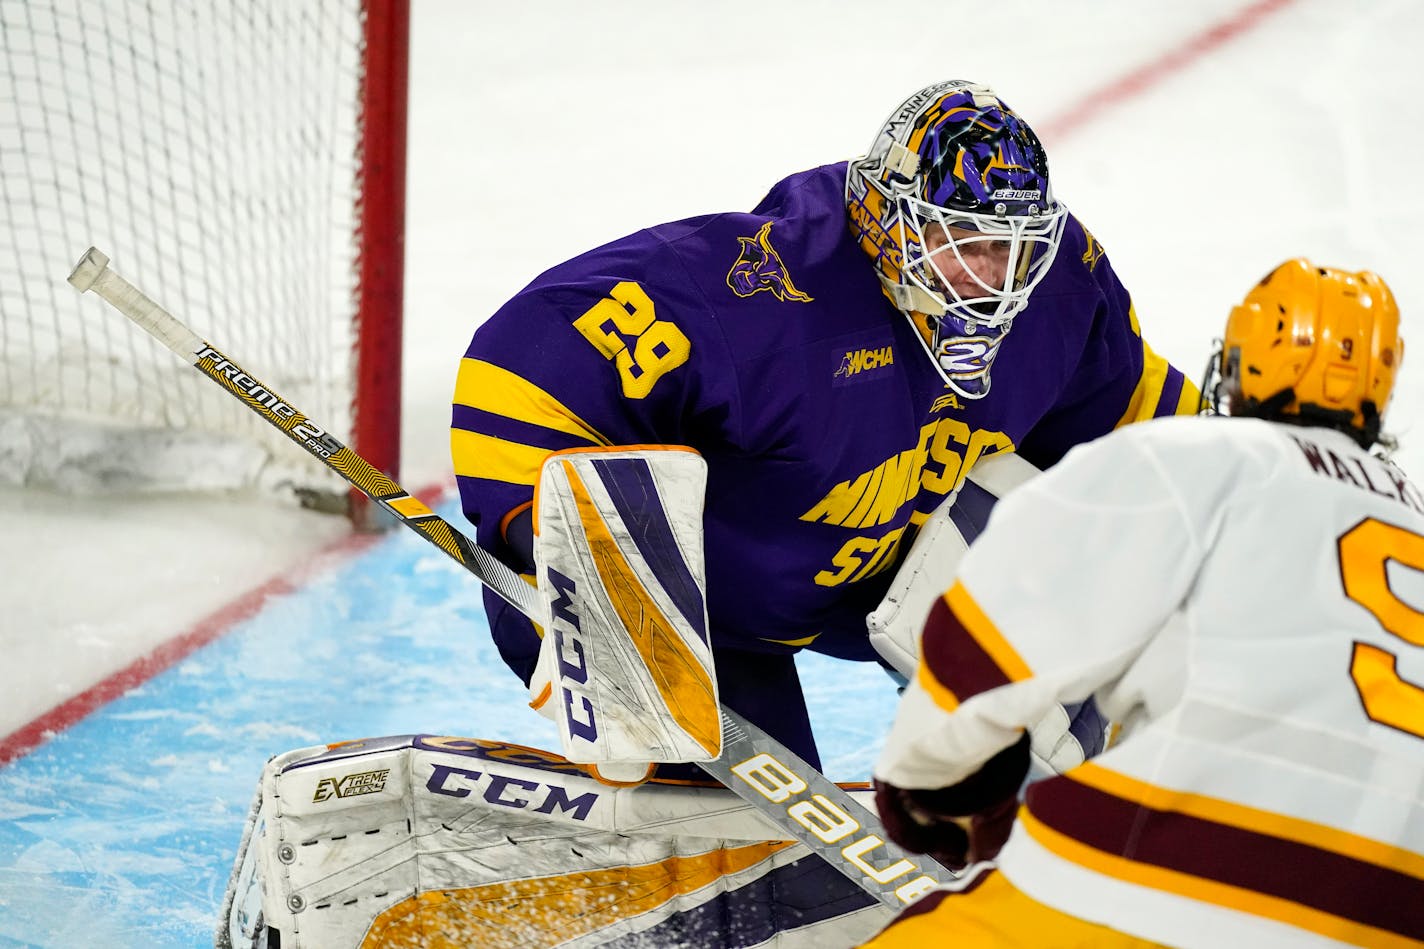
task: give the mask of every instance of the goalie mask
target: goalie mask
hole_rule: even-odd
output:
[[[947,385],[964,398],[980,398],[989,391],[989,370],[1005,335],[1056,257],[1068,211],[1052,197],[1045,154],[1034,132],[986,86],[951,80],[922,89],[900,105],[880,131],[867,154],[850,162],[845,189],[851,229],[873,261],[888,298],[908,317]]]
[[[1230,313],[1221,347],[1212,367],[1220,378],[1203,389],[1213,409],[1229,414],[1279,419],[1342,429],[1367,448],[1380,439],[1380,426],[1403,353],[1403,342],[1398,335],[1399,311],[1391,290],[1380,277],[1370,271],[1352,272],[1314,265],[1301,257],[1282,264],[1260,281]]]

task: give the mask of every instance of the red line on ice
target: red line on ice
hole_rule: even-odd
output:
[[[386,535],[351,533],[336,540],[320,550],[303,565],[267,581],[205,617],[187,631],[165,642],[150,652],[81,693],[56,706],[0,740],[0,767],[28,753],[98,709],[174,666],[203,646],[223,636],[240,623],[258,614],[270,598],[293,592],[314,576],[361,553]],[[416,494],[429,506],[437,505],[447,490],[448,485],[435,485]]]
[[[1297,0],[1259,0],[1200,32],[1160,57],[1081,97],[1076,106],[1044,123],[1030,123],[1045,141],[1062,137],[1079,130],[1113,107],[1142,94],[1190,66],[1236,37],[1260,25],[1266,17],[1293,4]]]

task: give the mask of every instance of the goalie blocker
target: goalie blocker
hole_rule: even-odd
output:
[[[697,945],[700,949],[846,946],[867,938],[889,921],[894,911],[854,885],[760,812],[724,788],[653,780],[634,789],[610,787],[559,755],[494,741],[415,735],[301,749],[278,756],[267,763],[240,847],[215,944],[230,949],[342,949],[403,945],[461,945],[487,948]],[[862,785],[850,792],[868,807],[870,791]]]
[[[546,603],[548,618],[530,688],[532,707],[558,723],[564,757],[596,767],[596,773],[611,782],[635,782],[646,777],[654,763],[708,762],[717,759],[722,749],[721,712],[708,630],[702,540],[706,466],[700,455],[687,448],[630,446],[613,449],[577,449],[553,453],[543,464],[534,500],[535,560],[539,591]]]

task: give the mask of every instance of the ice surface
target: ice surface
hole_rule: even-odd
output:
[[[1129,288],[1151,344],[1195,378],[1232,301],[1279,260],[1302,253],[1322,263],[1378,269],[1396,288],[1408,330],[1424,307],[1421,189],[1414,183],[1424,112],[1416,51],[1424,45],[1424,9],[1408,0],[1298,0],[1194,59],[1188,38],[1254,4],[1239,0],[1167,5],[1108,0],[1089,5],[1030,0],[989,26],[985,4],[955,0],[923,9],[913,23],[864,5],[792,0],[750,8],[630,0],[549,6],[418,0],[414,2],[403,483],[414,491],[449,478],[446,429],[456,361],[476,323],[543,268],[594,244],[659,220],[751,205],[783,173],[859,153],[895,101],[931,80],[961,76],[991,83],[1045,135],[1059,193],[1102,242]],[[317,742],[405,732],[448,732],[556,748],[552,726],[524,707],[525,694],[488,645],[474,583],[407,531],[326,566],[309,562],[343,534],[334,520],[244,497],[74,499],[0,489],[0,735],[9,734],[282,572],[303,569],[311,581],[272,596],[223,637],[0,771],[0,946],[207,946],[259,766],[270,754]],[[893,690],[878,669],[808,657],[802,672],[831,777],[864,777],[893,709]],[[1392,416],[1406,470],[1424,473],[1424,370],[1406,360]],[[1147,68],[1087,118],[1075,118],[1087,95]]]

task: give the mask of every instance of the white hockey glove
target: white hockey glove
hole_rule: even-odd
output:
[[[635,783],[647,777],[653,763],[715,760],[721,749],[721,716],[706,616],[702,529],[706,466],[701,456],[687,448],[639,448],[590,451],[584,449],[555,453],[544,463],[535,499],[535,558],[539,590],[548,604],[549,623],[531,684],[531,705],[560,725],[563,754],[570,760],[591,765],[609,783]]]

